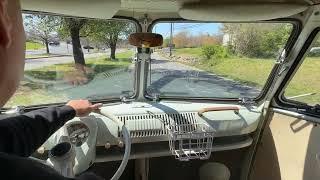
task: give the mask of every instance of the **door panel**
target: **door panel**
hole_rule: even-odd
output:
[[[320,131],[319,127],[308,121],[276,113],[274,113],[270,119],[263,133],[262,138],[257,150],[255,159],[251,173],[251,180],[316,180],[320,179],[320,163],[319,159],[320,151]]]

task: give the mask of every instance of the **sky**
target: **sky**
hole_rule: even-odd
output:
[[[173,34],[179,33],[179,32],[183,31],[187,31],[191,33],[192,35],[205,34],[211,34],[209,35],[219,34],[219,30],[221,26],[221,24],[219,23],[174,23],[173,26],[174,27]],[[153,32],[157,33],[162,34],[165,38],[170,36],[170,23],[159,23],[155,25],[153,29]]]

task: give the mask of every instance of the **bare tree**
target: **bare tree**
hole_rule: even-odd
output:
[[[46,51],[48,54],[50,53],[49,48],[49,41],[57,37],[57,31],[59,27],[61,20],[59,17],[44,15],[27,15],[25,16],[24,17],[24,23],[26,31],[30,39],[37,40],[41,41],[46,47]]]
[[[173,39],[173,43],[174,43],[176,48],[181,48],[188,47],[188,45],[190,41],[190,33],[187,31],[182,31],[174,35]]]

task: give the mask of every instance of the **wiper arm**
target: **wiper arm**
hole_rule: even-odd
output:
[[[320,114],[320,105],[318,104],[317,104],[313,106],[306,104],[308,103],[299,102],[299,106],[297,107],[297,111],[300,112],[311,114]],[[297,95],[295,96],[287,97],[287,99],[292,100],[294,99],[303,97],[316,95],[318,93],[312,92],[314,93],[309,93]]]
[[[307,94],[302,94],[294,96],[288,97],[286,98],[289,99],[294,99],[307,96],[312,96],[318,94],[316,93],[305,93]]]
[[[256,103],[254,100],[254,99],[246,97],[240,97],[239,100],[240,103],[244,105],[255,105]]]

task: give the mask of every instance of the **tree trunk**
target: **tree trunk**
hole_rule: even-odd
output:
[[[110,58],[111,60],[115,60],[116,59],[115,55],[116,49],[116,44],[111,43],[110,46],[110,52],[111,50],[110,54]]]
[[[46,48],[46,53],[49,54],[50,53],[49,48],[49,44],[48,40],[44,40],[44,41]]]
[[[70,33],[72,41],[73,53],[75,63],[78,64],[85,65],[85,61],[84,56],[81,45],[80,40],[80,29],[76,27],[72,27],[74,28],[70,28]]]

